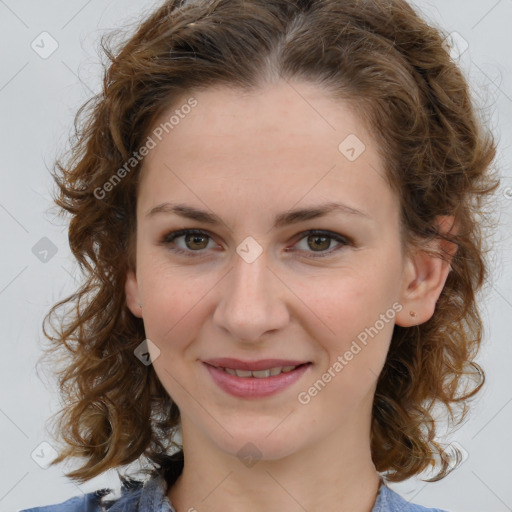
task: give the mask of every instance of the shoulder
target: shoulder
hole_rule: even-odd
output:
[[[96,512],[102,512],[101,503],[102,497],[112,492],[110,489],[101,489],[96,491],[79,496],[73,497],[61,503],[35,507],[21,510],[18,512],[77,512],[81,511]]]
[[[175,511],[167,496],[168,487],[173,484],[183,469],[183,450],[162,458],[162,469],[149,471],[149,478],[143,482],[132,478],[119,475],[121,483],[120,490],[115,498],[111,489],[102,489],[83,495],[73,497],[61,503],[20,510],[17,512],[154,512],[175,512]]]
[[[166,483],[161,475],[155,474],[146,482],[119,476],[122,482],[120,492],[115,497],[111,489],[102,489],[79,496],[73,497],[61,503],[42,506],[20,510],[19,512],[118,512],[144,512],[155,510],[166,512],[173,512],[170,506],[166,507],[168,503],[166,495]],[[153,510],[153,504],[160,503],[163,507]]]
[[[416,504],[410,502],[405,499],[386,485],[382,484],[378,494],[376,502],[372,512],[450,512],[448,511],[436,508],[429,508]]]

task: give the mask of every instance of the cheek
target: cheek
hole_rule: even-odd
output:
[[[366,326],[373,325],[381,313],[385,313],[392,305],[398,290],[396,280],[392,278],[394,270],[389,267],[389,271],[376,265],[357,268],[344,269],[337,277],[332,277],[303,284],[299,292],[301,297],[308,298],[305,302],[313,313],[317,314],[326,327],[325,332],[331,334],[336,338],[354,335]]]
[[[185,267],[171,267],[167,264],[160,265],[148,265],[141,273],[144,293],[143,297],[144,303],[143,320],[147,337],[154,340],[162,351],[175,352],[187,345],[188,341],[194,338],[203,321],[199,317],[204,314],[204,305],[207,301],[207,296],[217,282],[213,276],[207,274],[199,275],[193,269],[189,270]]]
[[[396,300],[397,292],[396,269],[389,265],[362,265],[361,269],[353,268],[344,272],[338,279],[331,279],[322,287],[318,281],[314,286],[303,285],[301,293],[308,298],[307,304],[316,315],[310,314],[312,334],[328,354],[330,367],[340,356],[344,359],[342,371],[337,367],[347,378],[345,384],[351,386],[364,380],[372,380],[380,371],[385,360],[393,331],[396,313],[399,306]],[[320,324],[316,318],[321,318]]]
[[[152,358],[155,371],[160,381],[168,393],[180,407],[185,406],[189,397],[184,388],[188,388],[189,382],[186,373],[187,366],[183,362],[194,362],[193,343],[199,336],[199,331],[204,320],[200,318],[204,313],[205,295],[212,286],[208,286],[204,279],[195,278],[183,272],[183,268],[179,269],[172,269],[163,266],[159,268],[154,267],[144,275],[145,297],[145,304],[143,318],[146,336],[157,345],[159,351],[157,359]],[[198,400],[197,389],[194,394]]]

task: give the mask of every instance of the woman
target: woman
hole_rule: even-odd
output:
[[[433,407],[444,406],[453,420],[455,403],[464,405],[483,387],[484,373],[474,361],[481,338],[481,321],[475,295],[489,272],[481,245],[483,204],[499,184],[490,167],[496,152],[493,137],[480,126],[465,79],[445,48],[440,31],[427,24],[405,1],[220,0],[187,2],[167,1],[116,51],[106,50],[112,62],[67,164],[57,163],[58,205],[72,214],[69,232],[70,247],[89,277],[77,294],[51,308],[78,301],[68,323],[59,327],[47,355],[61,348],[70,355],[59,376],[62,394],[68,400],[56,426],[66,443],[53,463],[80,456],[85,464],[66,475],[80,483],[141,458],[149,464],[146,482],[122,477],[122,497],[113,499],[106,488],[56,505],[26,510],[249,511],[269,510],[434,511],[406,501],[387,486],[387,482],[400,482],[433,466],[440,468],[430,482],[443,478],[455,467],[436,437]]]

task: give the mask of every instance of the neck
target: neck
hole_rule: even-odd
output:
[[[184,434],[194,428],[182,417],[184,465],[183,471],[173,486],[169,489],[168,496],[177,512],[204,510],[211,512],[267,512],[271,511],[324,512],[371,512],[375,503],[381,480],[372,461],[369,443],[369,431],[355,428],[350,432],[334,432],[312,444],[279,459],[261,459],[252,464],[244,464],[236,455],[221,450],[208,438],[203,437],[196,431],[191,437]]]

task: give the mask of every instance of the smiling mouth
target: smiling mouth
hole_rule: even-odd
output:
[[[274,377],[279,375],[283,373],[288,373],[301,367],[312,363],[304,363],[299,365],[293,366],[275,367],[263,370],[253,371],[248,370],[234,369],[225,367],[221,367],[213,366],[219,370],[221,370],[230,375],[239,377],[244,378],[263,378]]]

